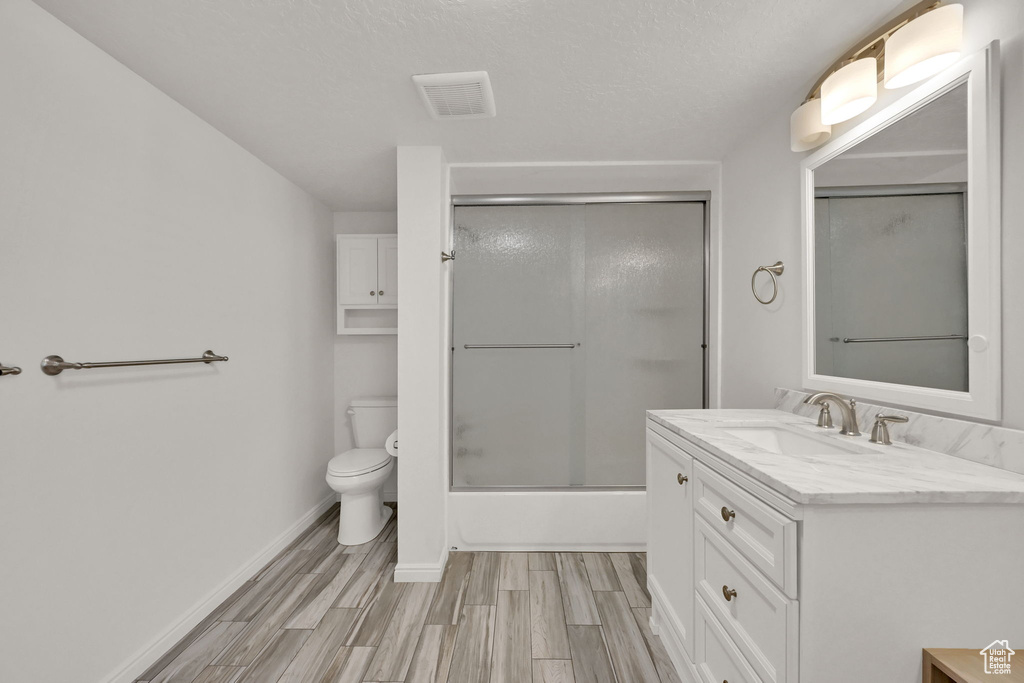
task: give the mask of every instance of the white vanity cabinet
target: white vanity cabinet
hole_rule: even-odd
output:
[[[980,478],[961,487],[970,494],[950,490],[908,494],[905,484],[921,473],[898,471],[908,448],[860,453],[862,462],[880,470],[873,486],[866,475],[810,459],[804,469],[797,455],[782,469],[768,471],[787,456],[760,455],[724,436],[716,441],[712,422],[733,411],[707,411],[720,417],[697,416],[697,411],[663,411],[700,434],[692,438],[653,419],[647,421],[648,584],[652,602],[651,627],[660,636],[684,683],[916,683],[921,680],[922,647],[980,648],[997,639],[1024,646],[1024,477],[995,470],[936,453],[934,468],[963,468],[964,476]],[[793,495],[789,485],[804,485],[805,495]]]
[[[694,593],[692,585],[693,559],[693,458],[662,436],[649,430],[647,434],[648,548],[648,580],[650,592],[657,593],[662,604],[668,608],[663,615],[674,620],[672,632],[682,646],[692,657],[693,647],[692,637],[693,625]],[[663,585],[658,583],[654,576],[673,577]]]
[[[395,334],[397,330],[398,277],[397,236],[387,234],[336,235],[337,274],[338,334]]]

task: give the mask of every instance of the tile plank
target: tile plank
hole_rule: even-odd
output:
[[[405,583],[397,584],[390,580],[380,584],[380,589],[369,605],[361,610],[344,643],[347,646],[357,646],[376,647],[392,619],[399,600],[410,585]]]
[[[422,631],[408,671],[405,683],[446,683],[453,653],[455,639],[458,627],[453,625],[425,625]]]
[[[533,683],[575,683],[572,660],[533,660]]]
[[[615,683],[616,681],[602,627],[598,626],[572,625],[567,628],[571,647],[575,683]]]
[[[643,636],[652,660],[658,672],[661,683],[682,683],[659,636],[654,635],[650,628],[651,609],[643,608],[632,608],[633,613],[638,626]]]
[[[428,583],[398,584],[407,588],[400,597],[391,619],[381,639],[374,657],[365,675],[367,680],[376,681],[403,681],[407,675],[424,621],[438,584]]]
[[[613,565],[607,553],[585,553],[583,556],[592,591],[618,591],[622,590]]]
[[[650,596],[646,584],[646,572],[636,553],[610,553],[609,556],[623,591],[631,608],[651,608]]]
[[[474,554],[473,564],[470,570],[469,579],[465,596],[465,604],[478,605],[496,605],[498,588],[500,557],[500,553],[490,552],[479,552]]]
[[[530,571],[531,646],[532,657],[536,659],[569,659],[570,655],[563,604],[556,571]]]
[[[360,683],[375,653],[375,648],[365,647],[343,647],[336,654],[321,679],[322,683]]]
[[[448,679],[448,683],[479,683],[489,680],[491,653],[493,642],[493,632],[496,608],[493,606],[465,605],[461,612]]]
[[[522,683],[530,680],[532,673],[531,619],[530,596],[529,591],[500,591],[497,600],[491,664],[490,683]]]
[[[244,594],[221,615],[221,621],[250,621],[274,598],[297,573],[297,568],[307,561],[313,552],[296,548],[283,558],[257,582],[255,586]]]
[[[239,683],[264,683],[268,681],[277,681],[282,674],[288,667],[293,658],[309,637],[311,630],[279,630],[276,634],[246,670]]]
[[[182,651],[155,676],[151,679],[151,683],[190,683],[227,647],[236,640],[247,626],[246,622],[217,622]]]
[[[301,647],[281,676],[277,683],[320,683],[338,651],[344,644],[347,634],[359,615],[359,611],[350,609],[329,609],[317,627]]]
[[[531,571],[554,571],[557,569],[553,553],[546,552],[530,552],[528,555],[528,569]]]
[[[349,555],[340,560],[333,573],[314,574],[315,582],[295,608],[283,628],[292,629],[316,629],[322,618],[332,606],[358,571],[365,555]]]
[[[557,553],[555,557],[556,561],[565,616],[567,624],[597,625],[601,623],[587,571],[582,553]]]
[[[242,667],[207,666],[192,683],[236,683],[246,670]]]
[[[275,635],[304,596],[318,576],[313,574],[304,574],[292,577],[273,597],[264,609],[249,622],[241,633],[212,663],[219,665],[236,666],[249,666],[259,653]]]
[[[381,580],[391,580],[393,576],[388,572],[382,571],[388,564],[394,562],[397,557],[397,551],[396,544],[377,544],[365,557],[360,564],[358,569],[339,595],[333,606],[339,608],[365,608],[376,591]]]
[[[528,575],[529,565],[527,553],[500,553],[499,580],[499,590],[529,590],[529,579]]]
[[[447,564],[433,602],[430,607],[425,623],[435,625],[456,625],[460,616],[468,580],[469,573],[473,560],[472,554],[464,552],[455,552],[450,554]]]
[[[625,596],[622,592],[599,592],[594,595],[600,611],[608,649],[611,654],[611,661],[617,677],[621,681],[658,681],[659,677],[641,633]]]

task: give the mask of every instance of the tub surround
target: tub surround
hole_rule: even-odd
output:
[[[1024,475],[1024,431],[952,418],[919,413],[903,409],[858,402],[857,413],[860,424],[869,431],[877,412],[903,415],[909,418],[909,423],[896,425],[891,428],[891,435],[895,446],[897,441]],[[777,387],[775,391],[775,406],[778,410],[815,418],[819,408],[802,403],[809,394],[802,391]]]
[[[647,412],[650,420],[711,453],[719,459],[793,502],[799,504],[930,503],[1024,503],[1024,475],[1007,471],[904,443],[895,442],[890,446],[869,443],[867,434],[872,423],[861,417],[866,433],[860,437],[840,436],[837,429],[826,431],[816,426],[814,419],[779,410],[666,410]],[[829,440],[839,446],[854,446],[864,452],[821,455],[800,455],[771,453],[725,431],[730,428],[781,425],[796,431]]]

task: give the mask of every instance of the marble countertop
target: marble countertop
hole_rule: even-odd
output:
[[[895,441],[889,446],[869,443],[870,424],[860,438],[839,435],[839,415],[834,430],[819,429],[813,419],[778,410],[740,410],[667,410],[647,411],[651,420],[711,453],[733,467],[799,504],[930,503],[1024,503],[1024,475]],[[745,427],[774,426],[826,440],[836,448],[852,448],[858,452],[817,455],[776,454],[729,433]]]

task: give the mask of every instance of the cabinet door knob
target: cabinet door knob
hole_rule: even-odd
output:
[[[371,290],[370,293],[371,296],[375,294],[375,291]]]
[[[384,291],[383,290],[379,290],[381,291],[378,291],[378,295],[384,295]]]
[[[735,597],[737,597],[737,591],[734,589],[730,589],[727,585],[723,585],[722,590],[724,596],[727,601],[731,601]]]
[[[736,515],[734,511],[730,510],[726,507],[722,507],[721,511],[721,515],[724,521],[728,522],[730,519],[734,519]]]
[[[688,476],[683,475],[682,473],[678,473],[677,476],[677,481],[679,485],[683,485],[684,483],[688,482]]]

